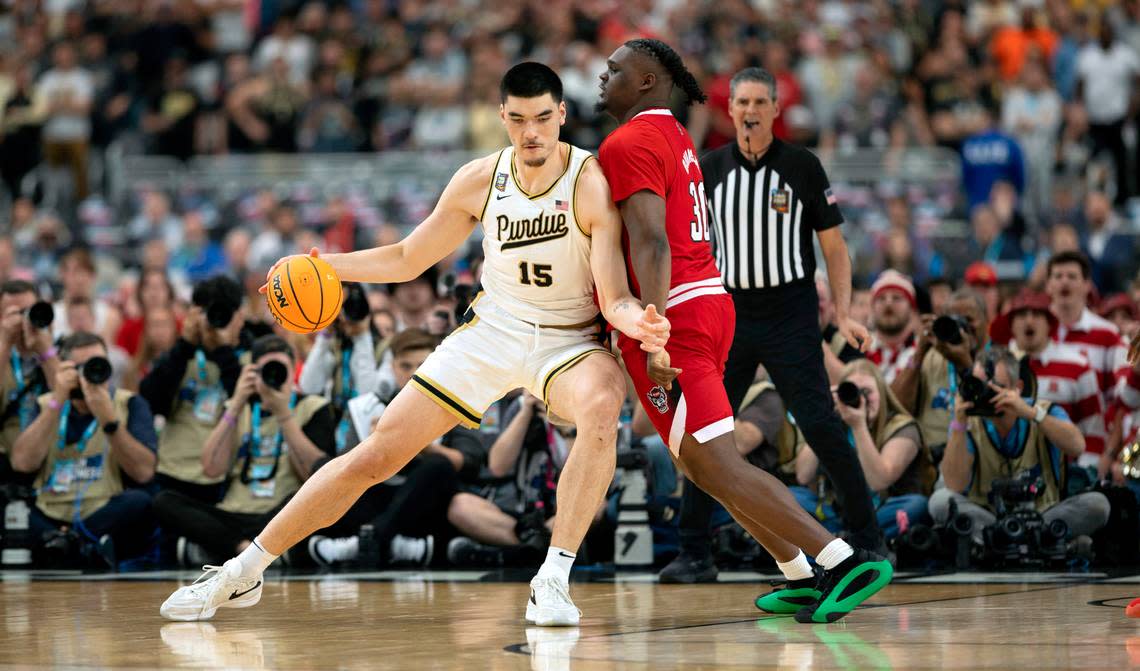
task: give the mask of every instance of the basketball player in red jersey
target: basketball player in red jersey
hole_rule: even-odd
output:
[[[622,123],[599,148],[599,160],[625,223],[623,238],[633,292],[672,322],[672,336],[664,351],[646,355],[633,340],[619,336],[619,346],[641,403],[687,476],[721,503],[736,520],[770,551],[786,574],[797,569],[812,574],[800,547],[812,555],[824,570],[817,581],[790,582],[782,601],[794,605],[796,620],[803,622],[835,622],[890,582],[892,567],[883,557],[853,547],[830,534],[796,503],[787,488],[771,475],[745,461],[736,449],[733,434],[734,415],[723,384],[724,367],[733,337],[735,318],[733,302],[723,287],[709,245],[710,235],[702,174],[691,138],[667,108],[674,85],[681,88],[691,103],[705,101],[703,92],[676,52],[659,40],[640,39],[627,42],[612,54],[602,75],[599,106]]]

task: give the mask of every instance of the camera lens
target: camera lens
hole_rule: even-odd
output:
[[[28,319],[32,326],[38,329],[44,329],[50,327],[54,319],[54,310],[52,305],[45,301],[38,301],[29,308],[27,314]]]
[[[206,310],[206,316],[209,326],[215,329],[223,329],[230,323],[236,311],[232,305],[224,302],[216,302],[209,305]]]
[[[856,408],[860,406],[861,396],[861,391],[857,385],[849,381],[844,381],[839,384],[836,391],[837,396],[840,402],[850,407]]]
[[[347,320],[355,322],[361,321],[367,318],[370,313],[370,308],[367,297],[362,287],[356,283],[344,283],[345,297],[342,306],[342,310]]]
[[[274,389],[280,389],[285,382],[288,376],[288,371],[286,366],[282,363],[278,361],[270,361],[261,366],[260,371],[261,378],[265,385]]]
[[[986,391],[988,388],[984,382],[972,375],[967,375],[962,378],[960,384],[961,397],[968,402],[975,403],[982,401]]]
[[[112,371],[112,367],[110,362],[106,357],[97,356],[89,359],[82,365],[82,374],[84,378],[88,383],[97,385],[105,382],[111,377]]]
[[[943,315],[935,319],[932,325],[932,329],[933,333],[937,339],[951,345],[956,345],[963,342],[962,335],[958,322],[955,318]]]

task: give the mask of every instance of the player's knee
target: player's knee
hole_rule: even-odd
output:
[[[607,388],[593,389],[590,394],[581,396],[576,404],[575,411],[576,424],[579,434],[605,435],[616,434],[622,404],[624,400],[620,390]]]
[[[383,450],[373,441],[367,439],[342,457],[346,460],[343,476],[347,478],[359,479],[370,485],[384,481],[394,472],[391,458],[387,450]]]

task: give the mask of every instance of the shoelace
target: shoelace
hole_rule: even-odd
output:
[[[207,565],[202,566],[204,573],[189,586],[189,590],[196,595],[200,595],[204,589],[210,586],[209,580],[219,574],[223,566]]]
[[[544,579],[539,581],[534,591],[539,592],[544,589],[552,592],[555,597],[562,600],[565,604],[574,606],[580,617],[583,612],[575,606],[570,598],[567,589],[561,582],[551,579]]]

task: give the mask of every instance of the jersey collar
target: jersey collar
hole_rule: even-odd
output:
[[[635,119],[642,116],[673,116],[671,110],[664,108],[651,108],[638,113],[632,118]]]

